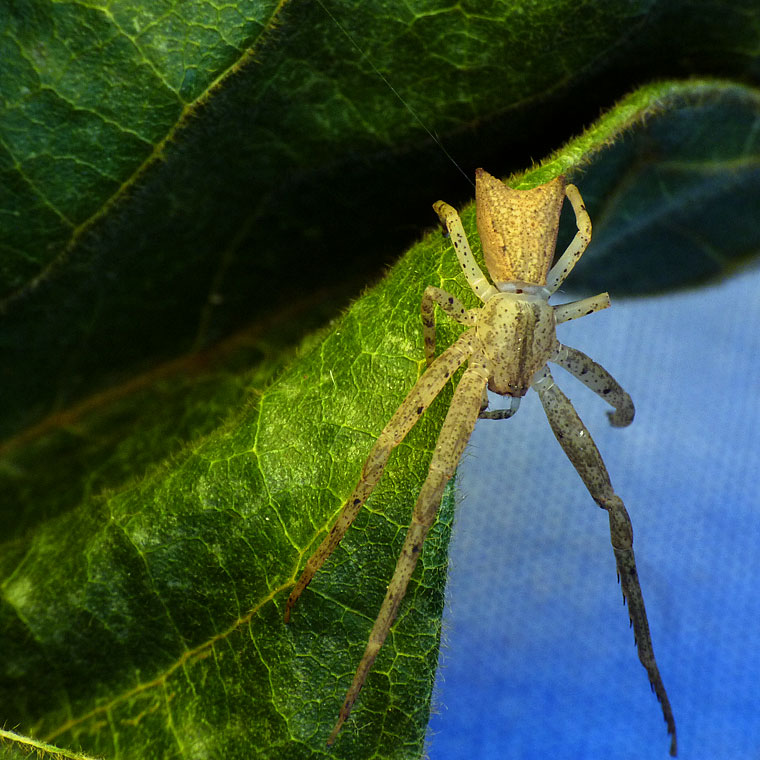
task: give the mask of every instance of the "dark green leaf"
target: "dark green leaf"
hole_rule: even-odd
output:
[[[583,5],[565,0],[538,3],[415,3],[294,0],[285,4],[251,0],[211,10],[208,5],[151,3],[108,10],[104,6],[17,0],[0,8],[0,253],[0,344],[3,348],[1,436],[6,436],[149,365],[216,342],[220,336],[331,281],[336,271],[367,277],[430,224],[429,196],[440,193],[452,202],[462,202],[471,191],[421,125],[440,136],[470,175],[479,164],[504,174],[551,152],[642,80],[674,74],[717,73],[756,80],[760,10],[754,0],[725,3],[615,1]],[[403,96],[402,104],[377,71]]]
[[[130,396],[147,415],[132,437],[116,417],[103,427],[121,430],[120,452],[100,464],[100,476],[112,486],[63,511],[53,498],[46,516],[5,546],[2,621],[5,667],[2,699],[8,720],[50,741],[110,757],[192,755],[204,748],[220,749],[226,757],[326,756],[324,744],[391,574],[449,394],[445,392],[393,456],[383,481],[337,552],[300,600],[289,627],[282,623],[283,596],[355,482],[373,440],[423,369],[418,311],[423,286],[437,284],[472,303],[447,240],[436,231],[410,251],[378,286],[364,295],[267,390],[245,402],[221,424],[182,423],[186,433],[203,434],[166,462],[147,466],[135,453],[144,444],[150,461],[159,461],[166,418],[156,410],[155,393]],[[452,502],[449,494],[393,633],[379,657],[351,721],[335,748],[336,757],[399,757],[418,756],[423,739],[436,657]],[[692,84],[651,87],[634,95],[524,181],[531,185],[589,162],[587,176],[604,176],[608,158],[619,169],[640,140],[651,147],[651,137],[688,109],[692,131],[699,134],[698,117],[724,101],[745,105],[744,116],[758,111],[752,91]],[[235,384],[217,372],[217,387],[204,391],[204,379],[191,384],[187,413],[220,415],[240,402],[248,373]],[[12,449],[6,458],[6,472],[23,480],[33,474],[20,472]],[[85,414],[80,423],[86,440],[97,431],[98,419]],[[450,343],[456,332],[445,323],[438,334],[442,345]],[[750,121],[741,158],[749,162],[752,130]],[[467,228],[473,229],[472,207],[462,214]],[[644,199],[637,213],[651,217]],[[598,245],[611,245],[603,228]],[[177,407],[168,406],[169,420],[177,418]],[[663,197],[650,193],[650,204]]]
[[[212,13],[198,5],[108,11],[82,5],[29,2],[0,9],[2,271],[7,293],[0,330],[4,432],[22,430],[2,449],[0,511],[8,528],[0,557],[0,714],[4,724],[60,745],[110,758],[208,755],[251,758],[328,756],[324,745],[390,577],[450,392],[446,390],[395,455],[374,497],[284,627],[281,608],[288,588],[357,479],[370,445],[423,368],[418,311],[424,285],[441,285],[472,304],[447,241],[433,232],[343,316],[305,344],[296,359],[281,350],[309,325],[307,293],[330,279],[349,280],[372,245],[396,251],[405,224],[432,226],[431,201],[463,199],[468,188],[449,195],[437,155],[420,146],[424,131],[372,68],[382,71],[418,115],[469,166],[524,166],[564,141],[619,95],[629,67],[665,61],[663,39],[678,28],[681,60],[720,61],[723,73],[753,76],[752,5],[707,6],[692,14],[621,2],[594,9],[570,3],[437,6],[364,3],[355,9],[329,3],[334,19],[315,3],[242,5]],[[618,293],[673,287],[727,271],[758,251],[758,92],[732,82],[694,81],[650,85],[635,92],[521,181],[526,187],[567,171],[580,185],[595,224],[595,240],[572,281]],[[339,757],[420,757],[435,666],[453,494],[449,491],[398,620],[333,755]],[[239,324],[258,324],[255,340],[198,353]],[[274,322],[261,319],[276,306],[287,337],[269,335]],[[335,23],[337,18],[362,46],[362,57]],[[444,323],[438,337],[447,346],[457,331]],[[143,371],[165,356],[181,357],[157,369]],[[514,149],[508,159],[495,160],[504,144]],[[472,208],[462,215],[472,232]]]

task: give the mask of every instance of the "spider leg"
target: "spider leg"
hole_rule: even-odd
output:
[[[521,397],[510,397],[510,407],[507,409],[500,409],[487,411],[488,403],[487,391],[484,391],[484,398],[479,416],[479,419],[483,419],[502,420],[511,418],[518,410],[521,402]]]
[[[428,366],[432,364],[435,354],[435,321],[434,306],[436,302],[444,312],[461,324],[474,325],[477,319],[476,314],[477,310],[469,310],[456,298],[444,290],[433,286],[428,286],[424,291],[421,304],[421,312],[423,327],[423,336],[425,355]]]
[[[283,621],[289,623],[291,611],[297,600],[314,576],[337,546],[380,479],[392,450],[401,442],[453,374],[471,355],[476,337],[472,329],[466,332],[440,356],[433,363],[420,378],[384,428],[364,464],[360,481],[344,505],[335,523],[318,548],[309,559],[286,603]]]
[[[456,254],[469,285],[481,301],[485,301],[499,291],[485,278],[472,253],[458,213],[453,207],[441,200],[432,205],[439,218],[449,231]]]
[[[482,393],[488,378],[487,370],[481,362],[472,361],[459,382],[437,441],[427,477],[419,494],[401,553],[379,613],[371,631],[368,643],[327,744],[332,745],[347,718],[380,649],[385,641],[418,559],[426,536],[435,519],[444,488],[452,476],[473,429],[480,410]]]
[[[579,350],[560,344],[557,352],[550,360],[568,371],[580,381],[614,408],[615,412],[606,412],[611,424],[615,427],[625,427],[633,421],[635,411],[633,402],[630,396],[609,373],[606,369]]]
[[[582,317],[607,308],[611,305],[610,302],[609,294],[605,292],[595,296],[568,303],[553,306],[554,311],[555,321],[558,324],[574,319]]]
[[[483,413],[488,409],[489,403],[489,399],[488,395],[487,386],[483,388],[482,396],[481,405],[479,417]]]
[[[546,286],[550,293],[554,293],[570,273],[590,242],[592,233],[591,221],[577,187],[569,183],[565,189],[565,194],[570,201],[575,214],[578,231],[566,250],[548,273]]]
[[[624,599],[628,604],[628,610],[640,661],[646,670],[653,690],[659,701],[671,740],[670,755],[676,756],[676,728],[671,706],[655,659],[643,597],[639,582],[632,545],[633,537],[631,522],[623,502],[613,490],[608,473],[600,454],[588,431],[569,400],[555,384],[547,368],[532,385],[538,393],[554,434],[597,504],[608,513],[613,550]]]

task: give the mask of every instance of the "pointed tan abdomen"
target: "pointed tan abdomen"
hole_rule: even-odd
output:
[[[476,191],[477,225],[482,245],[485,262],[494,284],[517,281],[545,286],[548,272],[551,266],[555,248],[560,214],[564,198],[565,182],[562,176],[531,190],[514,190],[483,170],[479,168],[476,173]]]

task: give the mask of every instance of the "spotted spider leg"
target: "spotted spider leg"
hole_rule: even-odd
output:
[[[612,545],[624,599],[628,604],[629,615],[640,661],[646,670],[653,690],[661,705],[668,732],[671,737],[670,755],[675,756],[677,752],[677,740],[674,716],[655,658],[642,592],[639,582],[632,545],[633,533],[629,516],[622,500],[614,491],[602,458],[592,438],[569,400],[554,382],[548,368],[544,368],[532,385],[538,393],[553,432],[597,504],[608,512]],[[613,407],[615,412],[607,412],[610,423],[616,427],[625,427],[633,421],[635,411],[631,397],[604,368],[579,350],[559,344],[550,361],[564,368]],[[576,216],[578,232],[568,248],[547,274],[547,288],[553,293],[558,289],[586,248],[591,239],[591,223],[577,188],[569,184],[565,190]],[[610,306],[608,293],[603,293],[587,299],[554,307],[555,319],[558,324]]]
[[[613,407],[616,411],[607,413],[611,425],[615,427],[626,427],[633,421],[635,410],[631,397],[604,368],[579,350],[560,344],[551,361],[564,368]]]
[[[428,286],[424,291],[421,304],[421,315],[423,327],[423,340],[426,362],[428,366],[432,365],[435,355],[435,322],[434,307],[436,303],[448,315],[460,323],[474,325],[476,321],[477,309],[467,310],[459,300],[444,290],[433,286]]]
[[[614,491],[604,462],[591,436],[569,400],[554,382],[548,368],[543,368],[531,386],[537,391],[554,434],[596,503],[608,513],[611,539],[624,600],[628,605],[629,615],[640,660],[647,672],[652,689],[661,705],[668,732],[671,737],[670,756],[677,756],[677,742],[674,715],[655,658],[643,597],[638,577],[633,549],[633,533],[630,519],[622,500]],[[575,353],[583,357],[578,366],[594,363],[583,354],[570,349],[570,358],[559,362],[606,400],[616,406],[616,411],[609,416],[613,422],[633,418],[633,406],[629,397],[602,367],[596,364],[596,380],[590,385],[571,362],[579,360]],[[606,396],[596,382],[604,377],[612,381],[614,397]]]
[[[453,207],[441,200],[433,204],[433,208],[448,231],[461,267],[470,287],[482,302],[486,301],[498,292],[497,288],[492,285],[483,274],[473,255],[458,213]]]
[[[287,600],[284,615],[285,623],[289,622],[292,608],[313,577],[336,548],[383,474],[385,466],[394,448],[399,445],[420,417],[454,373],[468,358],[473,350],[475,336],[472,331],[467,331],[451,346],[438,357],[420,378],[382,431],[365,462],[359,482],[343,506],[335,523],[321,544],[309,559],[302,573]]]
[[[575,236],[565,251],[550,270],[546,280],[546,286],[551,294],[557,290],[572,270],[590,243],[592,232],[592,227],[590,218],[581,197],[580,193],[575,185],[569,184],[565,187],[565,195],[570,201],[576,218],[577,230]],[[609,297],[606,293],[593,298],[607,298],[607,305],[600,308],[609,307]]]
[[[437,441],[428,473],[416,501],[407,535],[379,613],[371,631],[367,645],[327,743],[331,746],[348,717],[378,653],[385,642],[418,560],[424,540],[435,520],[445,486],[452,477],[477,420],[483,391],[489,378],[482,357],[473,354],[457,386]]]
[[[337,546],[379,480],[392,450],[400,443],[455,371],[469,358],[469,364],[456,389],[452,403],[441,430],[428,473],[417,500],[403,548],[367,645],[327,743],[331,746],[348,717],[375,659],[387,636],[416,564],[424,540],[435,519],[444,487],[453,474],[476,421],[482,395],[488,376],[481,360],[472,356],[476,334],[470,329],[431,364],[381,433],[363,468],[361,479],[342,509],[334,526],[310,559],[286,603],[285,622],[289,622],[291,609],[312,578]]]

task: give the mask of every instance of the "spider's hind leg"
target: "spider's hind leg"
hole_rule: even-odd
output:
[[[284,613],[284,622],[289,623],[292,608],[312,579],[338,545],[383,474],[387,462],[393,449],[398,446],[454,373],[468,358],[473,351],[474,331],[467,331],[435,361],[420,378],[382,431],[363,466],[361,478],[351,495],[343,506],[332,528],[308,561],[287,600]]]
[[[597,504],[608,513],[611,539],[623,595],[628,604],[628,610],[640,661],[646,670],[653,690],[659,701],[671,740],[670,755],[676,756],[676,731],[673,713],[655,658],[642,592],[640,587],[632,545],[633,537],[631,522],[623,502],[613,490],[608,473],[595,443],[567,397],[555,384],[550,372],[546,368],[533,385],[539,396],[554,434]]]
[[[487,380],[487,370],[474,360],[465,371],[457,387],[437,441],[427,477],[418,496],[404,544],[380,611],[370,634],[369,641],[340,711],[338,720],[327,742],[331,746],[348,717],[378,653],[384,643],[404,595],[422,549],[422,545],[435,519],[445,486],[452,476],[477,420],[483,389]]]

